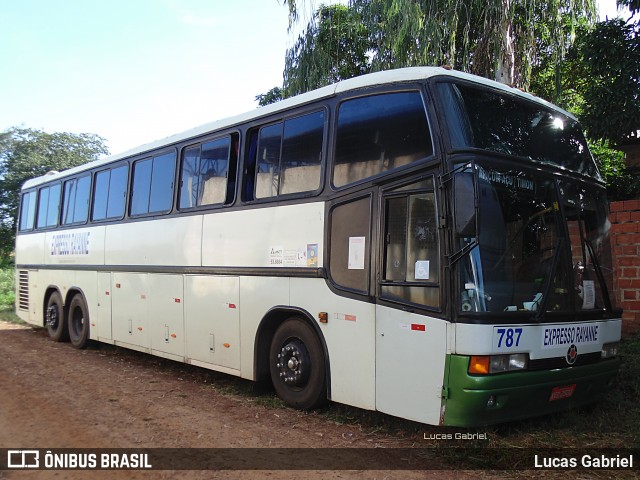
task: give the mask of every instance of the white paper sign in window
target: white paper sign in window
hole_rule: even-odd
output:
[[[592,280],[583,280],[583,291],[582,289],[583,296],[583,303],[582,308],[586,310],[595,309],[595,282]]]
[[[416,261],[415,266],[415,280],[429,280],[430,275],[429,272],[430,263],[429,259],[424,261]]]
[[[348,269],[353,270],[363,270],[365,267],[365,237],[349,237],[348,267]]]

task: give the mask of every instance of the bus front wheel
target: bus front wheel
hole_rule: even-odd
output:
[[[327,401],[325,361],[320,340],[311,326],[297,318],[290,318],[282,323],[276,331],[271,343],[270,352],[270,372],[273,385],[279,397],[290,406],[305,410],[317,408]]]
[[[62,299],[60,295],[56,290],[48,297],[45,313],[45,325],[51,339],[57,342],[66,341],[68,340],[68,331],[67,324],[64,317],[64,309]]]
[[[89,319],[87,307],[81,294],[76,294],[73,298],[69,306],[68,325],[70,341],[73,347],[79,349],[83,349],[87,346],[89,339]]]

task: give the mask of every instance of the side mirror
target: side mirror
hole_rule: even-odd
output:
[[[474,177],[472,172],[460,172],[454,178],[454,205],[455,227],[457,235],[461,237],[474,237],[477,235],[476,226],[476,205],[475,194]]]

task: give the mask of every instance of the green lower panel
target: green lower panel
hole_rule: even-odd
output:
[[[449,355],[447,359],[449,371],[447,396],[445,400],[444,425],[470,427],[500,423],[552,413],[576,407],[597,401],[606,393],[609,384],[619,368],[620,359],[607,360],[591,365],[553,370],[502,374],[490,376],[472,376],[467,373],[469,356]],[[554,387],[569,387],[575,384],[571,397],[550,401]],[[495,405],[486,406],[491,396],[495,396]]]

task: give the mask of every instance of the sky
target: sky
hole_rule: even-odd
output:
[[[17,125],[51,132],[95,133],[106,139],[109,150],[113,154],[207,123],[257,108],[255,96],[281,85],[286,50],[293,45],[294,37],[287,33],[288,8],[277,0],[0,0],[0,132]],[[601,17],[616,17],[615,0],[598,0]],[[335,3],[339,0],[327,0],[323,3]]]

